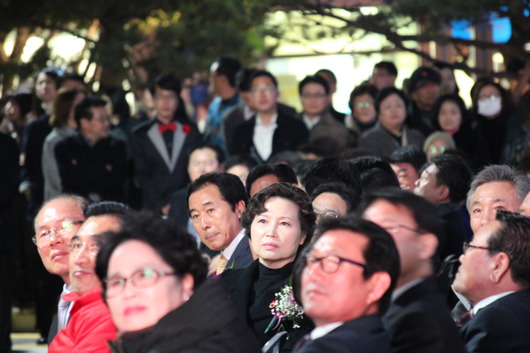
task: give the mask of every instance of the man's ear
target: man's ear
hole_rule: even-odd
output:
[[[509,270],[510,266],[510,259],[508,255],[504,252],[500,252],[491,257],[490,268],[491,268],[490,279],[495,283],[499,283],[503,278],[506,275],[510,276]]]
[[[187,272],[180,280],[180,285],[182,289],[182,294],[183,298],[187,301],[192,295],[194,290],[194,279],[192,275],[188,273]]]
[[[386,272],[381,271],[373,273],[369,280],[371,284],[371,290],[367,297],[367,304],[370,305],[379,301],[387,291],[391,284],[391,279],[390,274]]]
[[[242,213],[246,210],[246,205],[244,201],[242,200],[241,200],[236,204],[235,209],[235,211],[238,216],[238,218],[241,218]]]
[[[438,188],[438,199],[441,201],[449,200],[449,188],[445,185],[440,185]]]
[[[418,240],[420,244],[420,250],[419,255],[421,259],[431,259],[436,252],[439,242],[437,236],[432,233],[426,233],[418,235]]]

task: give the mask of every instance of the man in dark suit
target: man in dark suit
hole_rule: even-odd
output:
[[[228,147],[229,154],[250,154],[261,162],[267,162],[271,157],[279,152],[289,150],[295,150],[302,144],[308,141],[309,135],[307,128],[303,122],[278,110],[277,103],[278,95],[277,82],[274,76],[270,72],[258,70],[253,75],[251,79],[251,87],[252,99],[256,113],[250,120],[242,122],[234,128],[234,139]]]
[[[222,251],[214,273],[221,274],[225,268],[247,268],[253,261],[248,239],[245,235],[245,231],[240,224],[241,215],[245,211],[248,200],[247,194],[242,182],[237,176],[226,173],[208,173],[200,177],[190,184],[187,195],[189,213],[196,231],[204,244],[212,251]]]
[[[460,258],[461,264],[453,284],[455,290],[464,296],[473,306],[470,315],[471,319],[460,329],[468,352],[530,352],[530,336],[527,331],[530,321],[530,274],[528,270],[530,258],[530,218],[521,215],[499,211],[495,220],[491,221],[476,232],[471,243],[466,243],[464,253]]]
[[[180,94],[180,82],[171,75],[162,75],[156,80],[152,90],[156,113],[155,119],[148,121],[135,127],[131,139],[131,150],[134,162],[135,175],[140,185],[142,193],[142,208],[157,211],[167,212],[170,195],[187,185],[188,179],[186,168],[186,151],[201,140],[201,136],[196,126],[189,121],[184,112],[184,106]]]
[[[294,352],[299,353],[340,353],[354,352],[359,353],[375,352],[380,353],[391,352],[389,335],[384,328],[380,315],[387,309],[392,291],[399,275],[399,257],[392,238],[382,229],[374,224],[363,219],[352,218],[348,219],[334,219],[321,225],[306,254],[296,265],[294,281],[295,294],[304,307],[305,314],[312,319],[316,327],[309,336],[299,342]]]
[[[405,190],[395,188],[376,191],[368,194],[360,208],[363,217],[379,225],[392,235],[398,249],[401,262],[401,271],[396,289],[392,295],[392,302],[384,317],[385,327],[389,330],[392,340],[392,352],[408,352],[451,353],[466,352],[456,326],[451,318],[449,309],[435,280],[431,278],[433,271],[433,258],[435,258],[441,226],[439,217],[434,206],[424,199]]]

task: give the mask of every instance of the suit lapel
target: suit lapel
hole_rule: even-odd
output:
[[[183,125],[179,123],[177,123],[177,128],[173,135],[173,147],[171,156],[170,169],[172,172],[174,168],[181,153],[182,147],[184,144],[186,137],[186,135],[183,130]]]
[[[158,124],[154,123],[150,128],[147,133],[148,137],[151,141],[163,160],[169,169],[171,170],[171,164],[169,156],[166,145],[158,129]]]

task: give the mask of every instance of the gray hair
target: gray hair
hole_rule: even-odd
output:
[[[522,201],[530,191],[530,179],[523,173],[506,165],[491,165],[486,167],[476,175],[471,184],[470,189],[467,195],[466,207],[469,211],[470,205],[470,200],[477,188],[484,184],[492,182],[507,182],[513,185],[516,191],[518,198]]]

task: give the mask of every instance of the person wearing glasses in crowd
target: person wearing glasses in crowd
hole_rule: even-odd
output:
[[[314,239],[304,256],[297,261],[294,279],[295,298],[303,305],[306,315],[310,317],[317,327],[297,343],[294,353],[345,353],[349,352],[362,353],[374,352],[383,353],[391,352],[390,338],[383,326],[381,316],[387,309],[392,291],[396,284],[399,273],[399,257],[392,238],[382,229],[373,223],[357,218],[339,218],[323,222],[319,227]]]
[[[118,352],[225,352],[260,353],[260,347],[248,328],[243,323],[224,290],[217,281],[205,282],[207,267],[206,261],[201,255],[192,236],[182,231],[172,219],[165,220],[152,213],[132,213],[118,232],[108,235],[98,254],[96,265],[96,274],[102,282],[102,295],[109,308],[113,320],[118,332],[118,340],[111,343],[111,351]]]
[[[70,280],[73,291],[62,297],[63,301],[73,303],[70,313],[71,317],[65,328],[60,330],[49,347],[48,353],[72,352],[87,353],[96,351],[100,353],[109,352],[107,341],[116,339],[116,330],[107,307],[101,296],[101,284],[95,273],[95,265],[97,253],[105,238],[102,233],[117,231],[121,225],[122,217],[129,211],[128,206],[117,202],[105,201],[89,205],[84,213],[86,219],[70,242],[69,268]]]
[[[332,218],[346,217],[350,213],[356,208],[360,200],[360,196],[341,182],[333,182],[329,183],[324,183],[316,188],[311,195],[312,204],[316,217],[316,223],[319,224],[325,219]]]
[[[445,300],[432,276],[433,272],[433,264],[440,238],[441,224],[436,208],[426,200],[410,192],[396,188],[379,190],[366,195],[360,207],[360,212],[365,219],[372,221],[389,232],[396,244],[401,262],[401,270],[396,288],[392,295],[392,302],[383,319],[392,339],[392,352],[445,352],[450,353],[465,352],[464,346]]]
[[[242,318],[252,329],[262,346],[276,334],[276,327],[269,329],[273,317],[270,305],[276,298],[275,294],[280,292],[285,286],[290,284],[294,262],[302,246],[310,241],[315,225],[315,216],[308,195],[299,188],[286,183],[276,183],[265,188],[256,194],[251,200],[241,220],[242,225],[250,239],[250,244],[253,254],[258,257],[248,268],[229,270],[223,273],[220,279],[229,292]],[[299,322],[301,327],[297,328],[289,320],[282,320],[281,324],[287,333],[286,341],[281,347],[280,352],[291,351],[296,341],[312,328],[310,321],[305,318]]]
[[[530,322],[530,274],[528,270],[530,266],[530,218],[510,212],[500,211],[496,213],[496,218],[475,232],[472,242],[464,244],[464,252],[459,259],[461,263],[453,284],[455,290],[464,296],[473,306],[468,316],[470,320],[462,326],[461,331],[468,352],[530,352],[530,336],[527,329]]]
[[[68,245],[71,239],[85,219],[84,211],[88,204],[87,200],[79,196],[68,194],[61,194],[45,202],[38,212],[34,222],[35,234],[32,239],[37,248],[40,257],[45,268],[50,274],[60,276],[64,284],[61,296],[71,292],[69,273],[69,250]],[[46,309],[57,295],[50,284],[40,280],[37,286],[37,308],[43,321],[36,324],[45,325]],[[60,300],[56,318],[51,324],[48,337],[40,337],[45,341],[51,342],[58,331],[66,326],[69,316],[70,305],[62,300]]]

